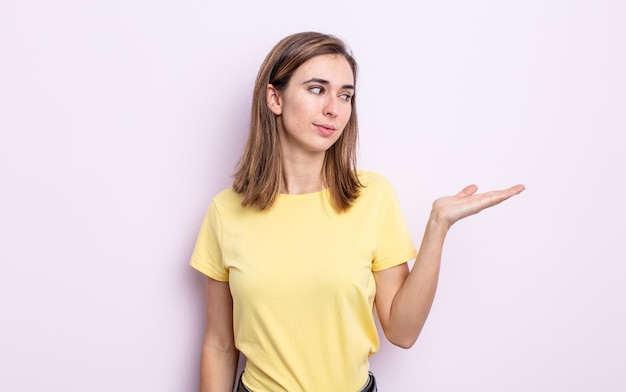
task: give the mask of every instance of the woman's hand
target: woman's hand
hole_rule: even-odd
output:
[[[447,228],[451,226],[456,222],[466,217],[476,214],[485,209],[494,206],[511,197],[520,193],[525,189],[524,185],[518,184],[507,189],[492,191],[481,194],[476,194],[478,187],[475,185],[469,185],[455,195],[440,198],[434,201],[431,216],[437,223],[442,224]]]

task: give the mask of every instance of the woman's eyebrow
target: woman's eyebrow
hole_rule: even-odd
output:
[[[301,84],[316,83],[318,83],[323,85],[327,85],[331,83],[330,82],[324,79],[318,78],[312,78],[310,79],[305,81]],[[354,85],[348,84],[341,86],[342,89],[350,89],[355,90]]]

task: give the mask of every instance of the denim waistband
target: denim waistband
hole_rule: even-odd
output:
[[[378,392],[376,381],[374,374],[370,370],[368,379],[365,385],[360,389],[356,392]],[[237,392],[253,392],[244,385],[242,380],[243,372],[242,372],[239,378]]]

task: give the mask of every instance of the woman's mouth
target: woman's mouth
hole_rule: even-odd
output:
[[[334,125],[328,124],[314,124],[314,125],[320,134],[327,137],[332,135],[336,132],[336,128]]]

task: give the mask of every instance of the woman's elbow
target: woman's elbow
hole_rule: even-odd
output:
[[[394,345],[401,348],[406,349],[412,348],[417,340],[419,334],[412,334],[398,335],[386,334],[387,340]]]

